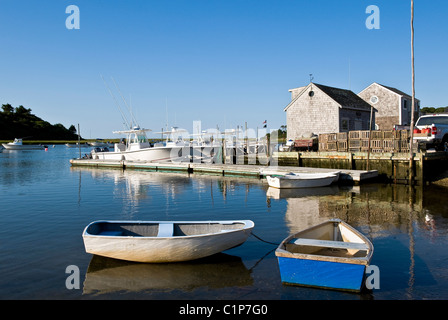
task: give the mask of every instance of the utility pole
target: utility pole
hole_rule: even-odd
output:
[[[410,148],[409,171],[409,184],[412,185],[413,183],[414,174],[413,173],[414,167],[413,138],[414,124],[415,102],[415,80],[414,57],[414,2],[415,1],[411,0],[411,54],[412,76],[412,104],[411,111],[410,134]]]

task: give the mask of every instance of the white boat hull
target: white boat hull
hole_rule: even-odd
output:
[[[245,242],[251,231],[254,226],[253,222],[249,220],[243,220],[241,221],[225,221],[187,222],[153,222],[149,221],[131,222],[110,222],[104,221],[94,222],[85,228],[83,235],[84,244],[87,253],[123,260],[148,263],[161,263],[187,261],[201,258],[221,252],[240,245]],[[185,226],[197,226],[201,225],[208,226],[213,225],[217,227],[217,232],[189,235],[176,235],[176,232],[171,236],[159,236],[155,234],[148,236],[121,236],[113,235],[91,234],[96,227],[92,227],[93,224],[99,225],[100,223],[107,224],[107,223],[118,224],[138,224],[144,227],[151,225],[156,226],[159,224],[173,224]],[[224,228],[221,230],[221,224]]]
[[[2,144],[5,149],[8,150],[44,150],[45,148],[44,146],[40,145],[22,145],[6,144]]]
[[[289,188],[287,189],[296,188],[300,188],[319,187],[328,186],[337,180],[337,177],[333,174],[296,174],[298,175],[288,176],[289,175],[275,177],[273,176],[267,176],[266,178],[270,187],[277,188]]]
[[[68,148],[80,148],[78,147],[84,148],[88,148],[92,146],[87,145],[89,144],[84,143],[80,145],[78,144],[67,144],[69,143],[65,144]]]
[[[193,146],[192,148],[193,162],[195,162],[195,160],[202,161],[200,162],[212,163],[216,162],[218,154],[219,154],[220,148],[219,146]]]
[[[152,147],[136,150],[119,151],[99,152],[92,152],[92,159],[109,160],[122,160],[145,161],[151,162],[168,161],[171,159],[172,155],[173,148],[163,147]]]

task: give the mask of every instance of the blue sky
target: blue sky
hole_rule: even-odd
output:
[[[314,82],[359,92],[373,82],[394,87],[411,94],[410,31],[410,0],[344,0],[338,1],[316,0],[174,0],[154,1],[44,0],[40,1],[0,0],[0,102],[31,108],[33,113],[53,124],[61,123],[67,127],[80,124],[83,138],[113,138],[112,130],[123,130],[122,117],[102,78],[101,74],[124,109],[124,104],[111,79],[115,80],[141,126],[158,132],[167,125],[181,127],[193,132],[193,121],[201,120],[202,129],[218,128],[222,129],[245,125],[256,130],[267,119],[269,129],[275,129],[287,123],[283,109],[290,101],[289,89],[309,84],[309,73],[314,75]],[[416,95],[422,106],[447,106],[448,72],[447,23],[448,2],[440,0],[427,1],[415,0],[415,37]],[[80,11],[80,30],[69,30],[64,23],[69,15],[65,11],[68,5],[77,5]],[[380,10],[380,29],[368,30],[365,25],[368,5],[376,5]]]

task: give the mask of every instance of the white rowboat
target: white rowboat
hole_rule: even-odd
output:
[[[254,227],[254,223],[248,220],[230,221],[94,221],[85,228],[82,236],[87,253],[118,259],[137,262],[156,263],[177,262],[198,259],[218,253],[240,245],[245,242]]]
[[[270,187],[279,188],[298,188],[319,187],[328,186],[337,180],[339,174],[333,173],[289,173],[282,176],[267,176],[266,178]]]

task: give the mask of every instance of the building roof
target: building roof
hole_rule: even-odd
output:
[[[322,91],[337,103],[343,108],[355,109],[362,111],[371,111],[371,105],[369,104],[353,92],[350,90],[343,89],[331,87],[319,84],[314,83],[310,83],[307,87],[301,87],[304,89],[285,107],[284,111],[286,111],[306,90],[309,86],[314,85]],[[373,111],[377,111],[375,107]]]
[[[350,90],[342,89],[326,86],[319,84],[313,84],[323,91],[334,100],[338,103],[344,108],[349,108],[364,109],[369,112],[372,106],[366,102],[356,94]]]
[[[407,97],[408,99],[412,99],[412,96],[403,92],[403,91],[397,89],[389,86],[386,86],[375,82],[373,83],[360,92],[360,93],[362,92],[371,86],[376,84],[377,85],[389,90],[396,94],[400,95],[401,96]],[[415,100],[420,101],[419,99],[415,98]]]

